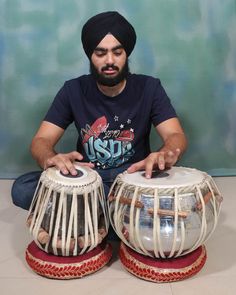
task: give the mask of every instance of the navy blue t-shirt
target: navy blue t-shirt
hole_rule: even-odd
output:
[[[120,94],[114,97],[109,97],[100,92],[95,81],[91,75],[86,75],[67,81],[57,94],[44,120],[52,123],[64,129],[66,129],[73,121],[78,131],[77,149],[84,157],[84,161],[90,161],[98,168],[104,169],[117,167],[125,163],[134,163],[143,159],[150,153],[149,137],[152,123],[155,126],[168,119],[176,117],[176,113],[166,93],[161,84],[159,79],[143,75],[129,74],[125,88]]]

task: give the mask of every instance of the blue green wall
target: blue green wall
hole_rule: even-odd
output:
[[[88,62],[81,45],[80,34],[82,26],[89,17],[105,10],[117,10],[130,20],[136,30],[138,38],[136,47],[130,58],[130,67],[132,72],[149,74],[160,78],[178,113],[189,139],[189,148],[180,164],[204,170],[213,175],[236,175],[236,16],[236,0],[182,0],[106,0],[42,0],[38,1],[26,0],[0,0],[0,177],[5,178],[15,177],[23,173],[37,168],[29,152],[29,144],[55,94],[66,80],[88,72]],[[75,148],[76,133],[72,125],[57,148],[61,151],[68,151]],[[151,140],[153,149],[158,147],[159,143],[153,132]]]

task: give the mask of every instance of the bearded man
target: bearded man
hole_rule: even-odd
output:
[[[63,174],[77,175],[74,165],[74,161],[79,161],[81,165],[86,165],[96,170],[102,177],[106,195],[118,173],[125,171],[132,173],[144,169],[146,178],[151,178],[154,169],[162,170],[175,164],[186,149],[187,143],[185,135],[175,111],[159,79],[150,76],[130,73],[128,59],[134,48],[136,41],[136,34],[134,28],[122,15],[114,11],[107,11],[94,16],[87,21],[83,27],[81,37],[83,48],[90,62],[90,73],[65,82],[57,94],[32,141],[31,148],[32,156],[43,170],[55,165]],[[25,209],[29,208],[41,171],[28,173],[17,178],[12,188],[12,196],[14,204]],[[73,122],[78,130],[78,136],[76,149],[68,153],[58,153],[54,148],[63,135],[66,129]],[[149,138],[152,124],[164,144],[151,153]]]

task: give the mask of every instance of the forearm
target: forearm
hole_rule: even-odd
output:
[[[144,159],[132,165],[128,168],[128,172],[131,173],[145,168],[145,174],[147,178],[151,178],[153,169],[158,169],[163,170],[163,169],[172,167],[179,160],[181,156],[187,148],[187,140],[183,130],[177,118],[173,118],[168,120],[167,120],[157,126],[156,125],[156,130],[162,139],[163,143],[162,147],[156,152],[152,152]]]
[[[51,157],[55,156],[57,154],[52,143],[47,139],[42,137],[38,137],[33,139],[31,144],[30,149],[32,156],[37,162],[40,167],[44,169],[46,161]]]
[[[180,158],[187,148],[187,141],[186,137],[184,133],[174,133],[170,135],[164,140],[163,146],[158,150],[161,152],[165,152],[172,151],[174,154],[177,149],[181,152],[179,154],[179,158]]]

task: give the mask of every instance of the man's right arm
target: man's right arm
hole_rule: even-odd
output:
[[[51,166],[56,166],[62,173],[66,174],[70,173],[75,176],[77,173],[74,167],[73,163],[75,160],[80,161],[84,158],[82,155],[76,151],[64,154],[55,152],[55,146],[60,139],[64,133],[64,129],[56,125],[46,121],[43,121],[40,126],[39,129],[33,138],[30,149],[33,157],[37,162],[41,168],[46,169]],[[82,163],[89,166],[93,167],[92,163]]]
[[[33,157],[37,162],[43,169],[47,168],[46,165],[47,160],[57,154],[54,148],[56,144],[64,133],[64,129],[61,128],[49,122],[43,121],[40,126],[37,132],[33,138],[31,144],[30,149]]]

